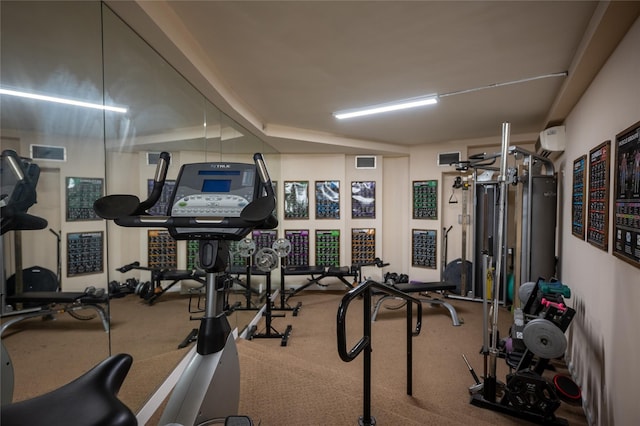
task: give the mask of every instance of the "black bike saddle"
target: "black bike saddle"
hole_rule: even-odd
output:
[[[0,410],[0,424],[8,426],[68,426],[72,425],[95,426],[137,426],[137,420],[132,411],[117,398],[117,394],[132,364],[133,358],[127,354],[118,354],[108,358],[83,375],[71,382],[53,391],[31,399],[2,406]]]

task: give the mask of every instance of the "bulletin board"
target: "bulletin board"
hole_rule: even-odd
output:
[[[330,180],[328,181],[316,181],[315,184],[316,208],[316,219],[340,219],[340,182],[335,180]]]
[[[587,156],[584,155],[573,161],[573,173],[572,196],[572,234],[581,239],[585,239],[585,198],[586,168]]]
[[[589,196],[587,218],[588,216],[587,237],[587,241],[596,247],[608,252],[608,233],[610,185],[609,184],[611,148],[611,141],[606,141],[589,151],[589,156],[588,183],[589,187],[588,198]]]
[[[640,121],[616,136],[616,151],[614,176],[615,180],[615,214],[613,255],[627,262],[636,267],[640,268]]]
[[[284,219],[309,219],[309,181],[284,181]]]
[[[80,221],[103,220],[94,212],[93,205],[98,198],[102,197],[103,191],[103,178],[66,177],[66,221]]]
[[[351,183],[351,203],[352,219],[369,218],[376,218],[376,181],[355,181]]]
[[[437,180],[429,180],[425,181],[413,181],[413,219],[437,219],[438,201]]]

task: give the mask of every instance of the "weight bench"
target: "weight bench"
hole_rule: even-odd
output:
[[[282,268],[281,280],[284,280],[284,276],[289,275],[311,275],[307,283],[296,289],[287,296],[289,298],[302,291],[313,284],[325,285],[319,282],[325,278],[338,278],[349,290],[353,289],[353,284],[346,280],[347,277],[353,277],[356,283],[358,278],[358,273],[351,268],[346,266],[341,267],[331,266],[327,267],[323,266],[304,266],[287,266]]]
[[[12,325],[24,320],[40,316],[50,316],[61,313],[69,313],[75,318],[79,317],[73,315],[74,311],[85,309],[92,309],[96,311],[101,319],[105,332],[109,332],[109,320],[107,312],[102,305],[108,303],[108,296],[106,293],[102,295],[91,294],[86,292],[63,292],[35,291],[9,296],[5,299],[8,304],[21,303],[35,305],[43,305],[33,310],[24,313],[16,312],[15,317],[2,324],[0,331],[0,336]]]
[[[393,284],[392,287],[405,293],[425,293],[439,291],[456,290],[457,285],[444,282],[428,282],[412,281],[409,283],[401,283]],[[438,305],[446,308],[449,312],[454,326],[460,326],[461,322],[454,307],[447,302],[441,299],[435,299],[428,296],[417,299],[431,304],[432,305]],[[385,294],[376,302],[372,317],[372,321],[375,321],[376,317],[381,306],[384,301],[391,298],[395,298],[393,295]]]

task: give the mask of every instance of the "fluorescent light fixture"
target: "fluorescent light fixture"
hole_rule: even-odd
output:
[[[80,101],[69,99],[37,94],[12,90],[0,88],[0,94],[44,101],[57,103],[78,106],[82,107],[115,112],[122,113],[127,113],[127,108],[111,106]]]
[[[334,112],[333,115],[338,119],[344,119],[369,115],[418,107],[435,104],[439,101],[437,95],[426,96],[413,98],[365,107]]]

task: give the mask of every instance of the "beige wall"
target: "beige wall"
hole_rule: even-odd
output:
[[[569,331],[570,341],[567,359],[575,377],[585,393],[586,406],[593,424],[606,425],[627,425],[640,423],[640,409],[637,396],[640,389],[640,365],[636,359],[640,349],[640,340],[637,328],[640,323],[640,270],[611,255],[614,218],[610,214],[609,251],[605,252],[571,235],[571,209],[572,161],[606,140],[611,140],[613,149],[616,134],[640,120],[640,21],[636,21],[634,25],[603,68],[566,121],[567,149],[561,159],[559,169],[564,173],[563,196],[562,273],[563,280],[573,289],[572,303],[578,312]],[[610,203],[610,212],[614,211],[613,198]],[[613,189],[613,169],[611,180]]]

